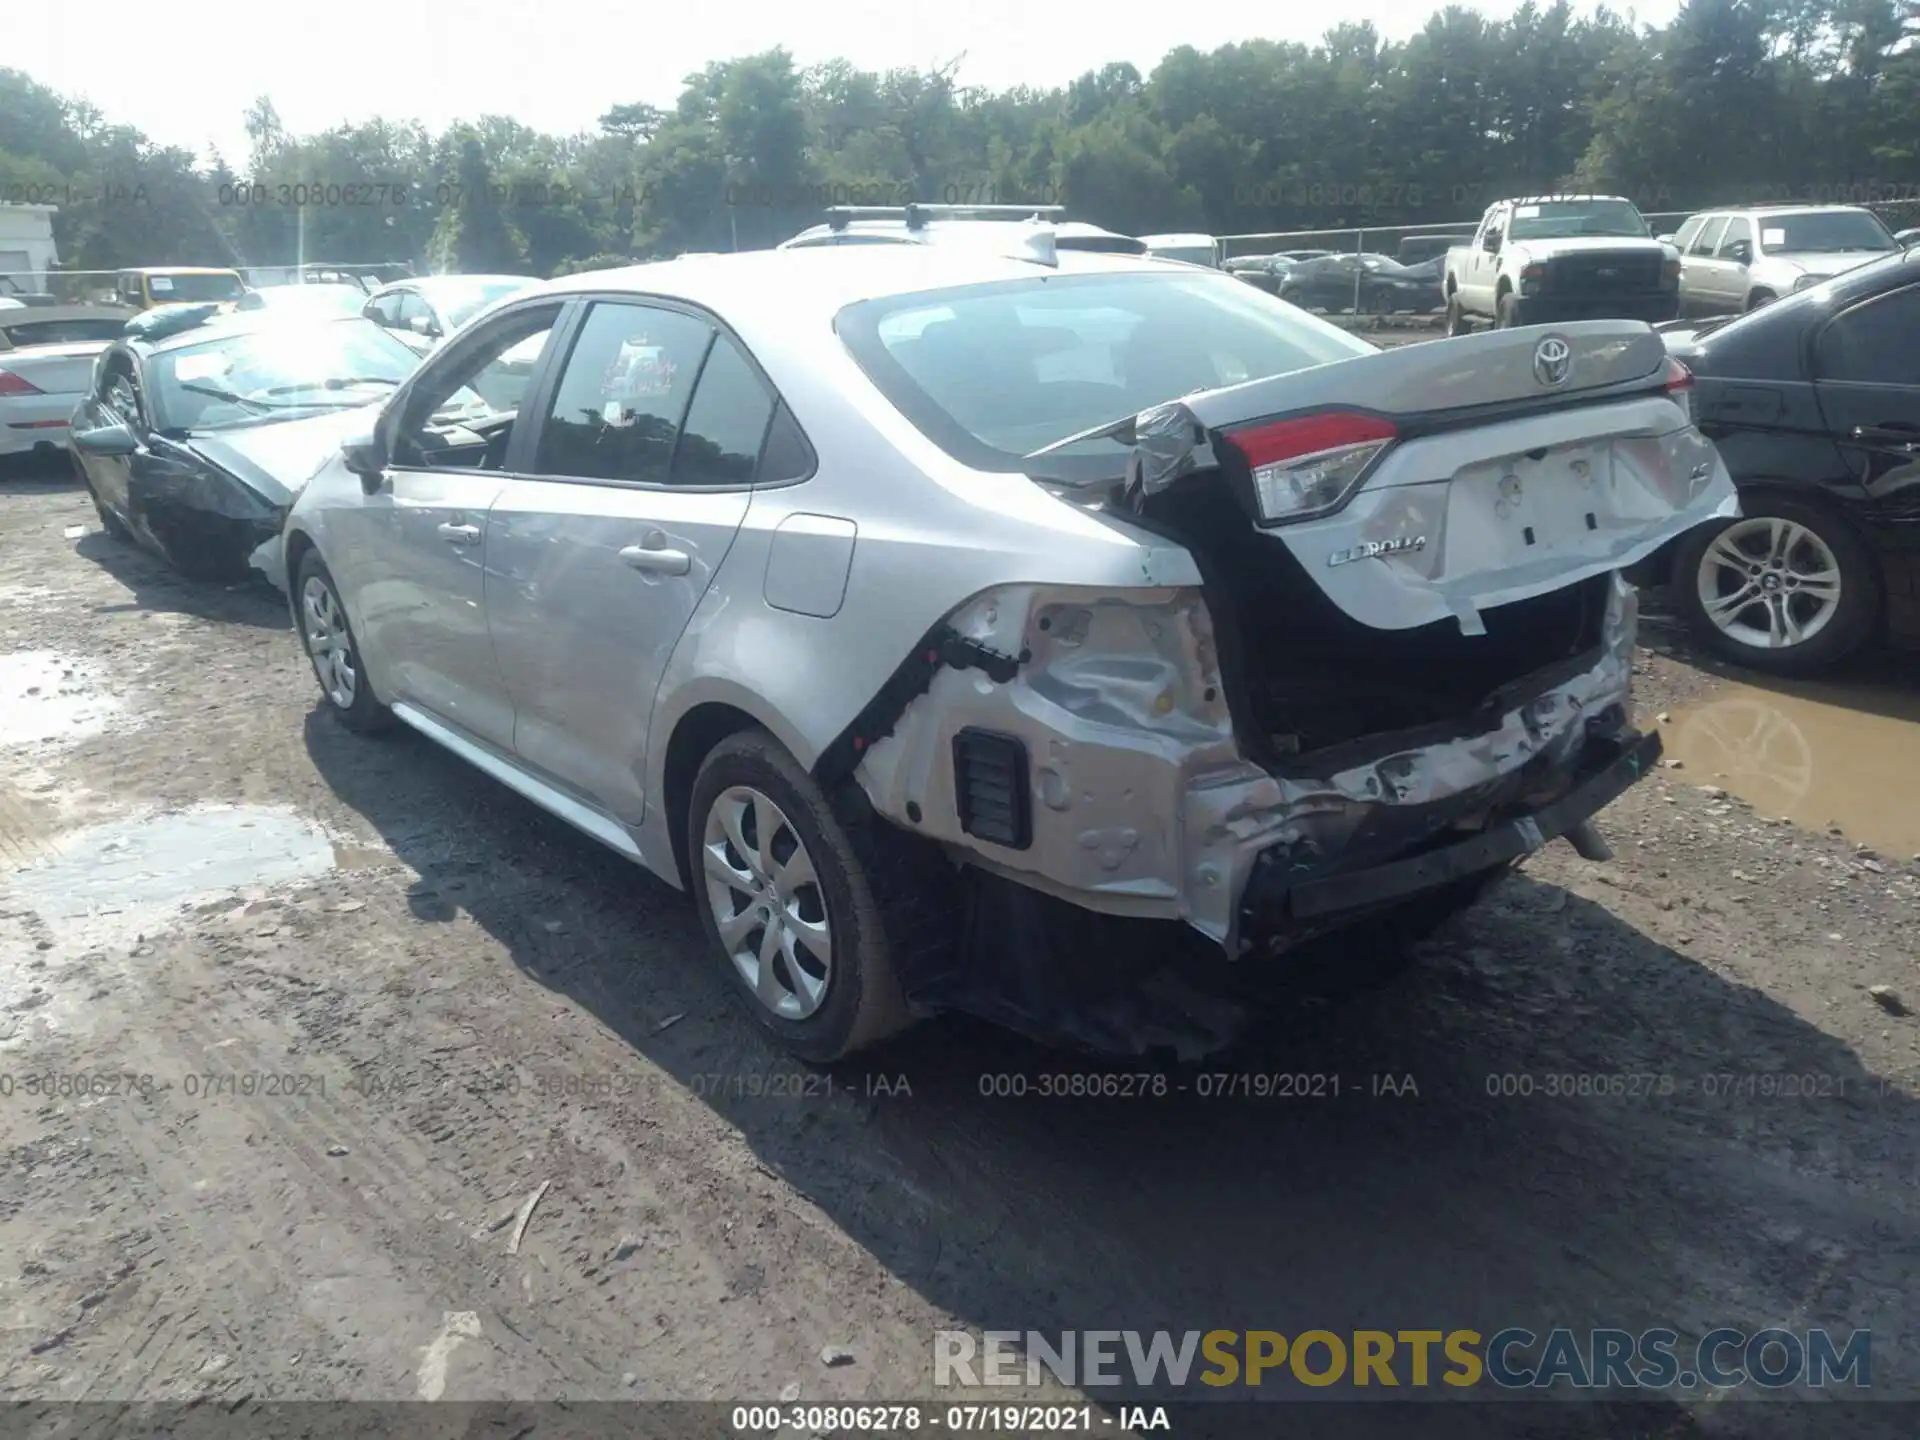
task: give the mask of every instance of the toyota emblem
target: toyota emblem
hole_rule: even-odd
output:
[[[1571,371],[1572,351],[1567,340],[1557,335],[1550,335],[1540,341],[1536,347],[1533,358],[1533,374],[1540,384],[1547,387],[1556,387],[1565,383]]]

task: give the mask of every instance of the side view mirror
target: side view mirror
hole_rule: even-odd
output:
[[[73,447],[86,453],[102,457],[122,457],[133,454],[138,449],[138,440],[129,426],[119,422],[110,423],[89,429],[72,431],[69,442]]]
[[[1729,249],[1728,254],[1729,258],[1739,265],[1748,265],[1752,264],[1753,254],[1751,243],[1747,241],[1736,241]]]
[[[364,492],[374,494],[385,481],[388,458],[385,447],[379,436],[377,428],[371,426],[366,429],[355,433],[341,444],[342,460],[346,468],[360,478]]]
[[[409,323],[409,327],[413,332],[425,337],[431,337],[437,334],[437,328],[429,317],[423,316],[415,316]]]
[[[1501,231],[1495,229],[1487,232],[1483,240],[1483,249],[1489,253],[1496,253],[1500,250],[1503,237]]]
[[[1666,233],[1656,237],[1657,241],[1663,244],[1672,245],[1676,244],[1676,236],[1672,233]]]

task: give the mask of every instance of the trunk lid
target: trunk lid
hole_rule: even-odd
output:
[[[85,341],[58,345],[34,346],[0,352],[0,370],[8,371],[47,394],[82,394],[89,389],[96,357],[111,341]]]
[[[1730,477],[1671,385],[1688,378],[1650,327],[1636,321],[1593,321],[1498,331],[1400,348],[1185,398],[1137,417],[1128,486],[1138,508],[1157,495],[1155,512],[1178,522],[1181,481],[1211,470],[1214,490],[1224,481],[1265,546],[1243,550],[1278,563],[1277,545],[1346,617],[1374,630],[1408,630],[1452,617],[1467,636],[1484,633],[1483,613],[1630,566],[1699,523],[1738,512]]]

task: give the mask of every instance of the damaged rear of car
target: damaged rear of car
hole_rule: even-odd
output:
[[[868,301],[841,313],[840,336],[879,390],[929,438],[970,469],[1021,474],[1127,532],[1173,542],[1191,555],[1200,583],[1099,591],[1035,583],[995,586],[952,612],[820,762],[821,780],[853,774],[880,813],[963,854],[976,875],[964,954],[927,988],[956,987],[954,1003],[1102,1049],[1207,1048],[1191,1021],[1205,1012],[1136,987],[1091,1004],[1060,976],[1116,977],[1115,930],[1090,916],[1178,922],[1232,971],[1368,917],[1410,907],[1443,918],[1516,859],[1561,835],[1592,859],[1606,851],[1589,818],[1650,768],[1660,741],[1633,729],[1628,703],[1636,601],[1620,572],[1695,525],[1737,513],[1729,476],[1690,418],[1687,375],[1644,324],[1606,321],[1507,331],[1384,352],[1237,286],[1190,306],[1141,278],[1056,276],[1038,284]],[[1119,419],[1099,404],[1152,397]]]

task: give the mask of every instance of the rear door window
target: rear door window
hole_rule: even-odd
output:
[[[718,335],[713,342],[692,397],[673,458],[671,478],[675,485],[709,487],[751,485],[775,407],[775,398],[735,342],[726,335]]]
[[[1843,313],[1827,325],[1818,342],[1817,363],[1821,380],[1920,387],[1920,346],[1914,343],[1920,332],[1920,285],[1878,297]]]

